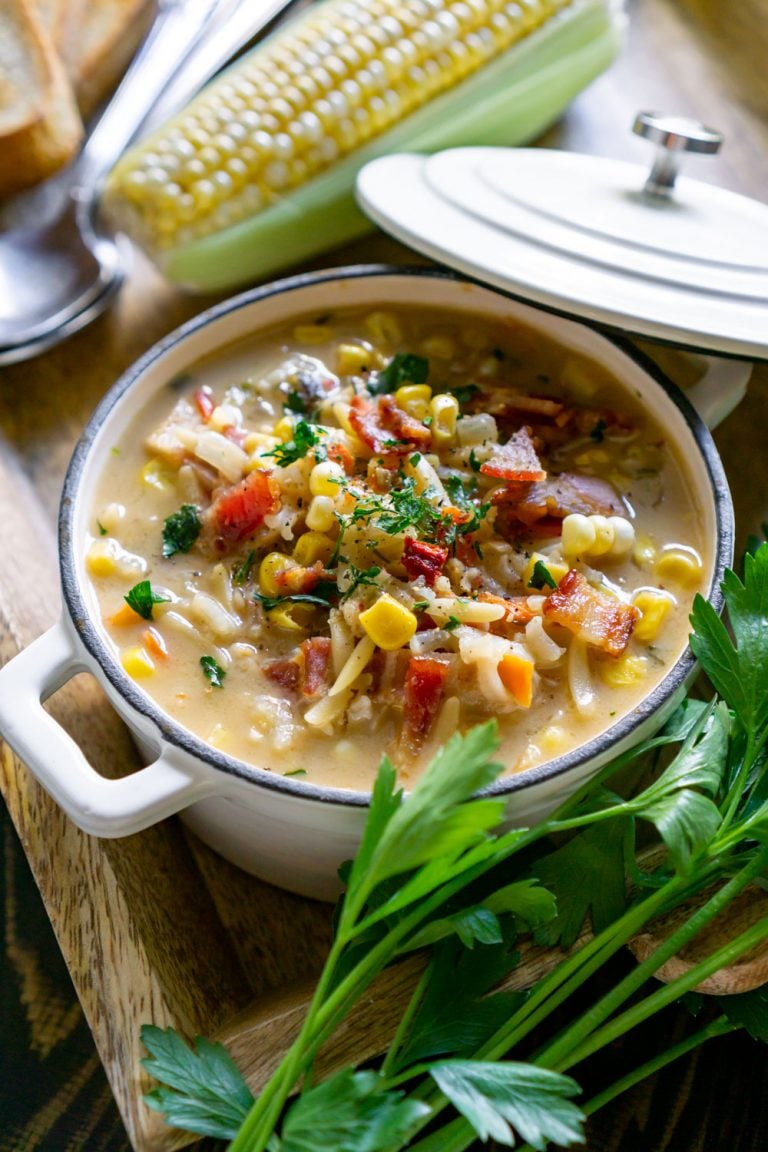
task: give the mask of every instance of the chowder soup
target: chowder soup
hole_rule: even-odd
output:
[[[584,744],[627,714],[657,685],[685,649],[692,598],[709,580],[701,504],[665,433],[606,369],[520,325],[467,314],[408,309],[311,316],[216,354],[168,384],[113,447],[93,503],[85,563],[100,617],[122,667],[172,718],[220,751],[267,770],[341,788],[368,790],[385,751],[407,783],[450,734],[496,716],[507,773],[517,773]]]

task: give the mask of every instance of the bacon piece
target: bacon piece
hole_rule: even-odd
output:
[[[369,692],[372,698],[384,703],[391,703],[402,699],[402,687],[411,655],[407,649],[399,649],[395,651],[385,652],[381,649],[377,649],[366,670],[372,675],[372,681]]]
[[[448,558],[449,552],[447,547],[418,540],[411,537],[406,537],[402,557],[402,561],[409,579],[414,580],[420,576],[424,577],[427,585],[432,587],[437,577],[441,572]]]
[[[350,406],[349,420],[357,436],[376,454],[404,455],[415,450],[422,450],[431,443],[431,434],[428,428],[399,407],[391,395],[379,396],[377,404],[358,394],[353,399]]]
[[[278,484],[267,471],[254,470],[243,480],[228,488],[218,496],[206,514],[206,522],[218,537],[228,541],[240,541],[260,527],[266,517],[280,508],[280,490]]]
[[[328,686],[331,650],[331,641],[329,637],[310,637],[302,642],[301,647],[304,663],[304,679],[302,691],[305,696],[314,697],[318,695]]]
[[[489,393],[482,393],[474,399],[482,406],[481,410],[492,415],[505,416],[520,412],[533,414],[545,419],[555,419],[563,410],[564,406],[562,402],[549,397],[525,394],[506,389],[494,389]]]
[[[424,656],[415,656],[410,659],[405,679],[404,708],[404,720],[401,739],[409,754],[416,754],[428,736],[437,715],[444,693],[446,680],[449,673],[449,664],[438,659]]]
[[[311,593],[322,579],[335,580],[334,574],[325,569],[322,562],[318,560],[310,567],[298,565],[287,567],[275,573],[274,577],[281,595],[290,595]]]
[[[572,568],[561,580],[557,588],[546,598],[543,608],[543,615],[550,621],[561,625],[590,644],[614,656],[621,655],[626,648],[639,613],[635,607],[621,603],[611,595],[590,585],[584,576]]]
[[[482,474],[514,483],[538,482],[546,479],[547,474],[538,457],[528,427],[522,427],[512,436],[506,444],[494,447],[492,456],[482,464],[480,470]]]
[[[353,455],[345,445],[339,442],[331,441],[327,443],[327,456],[329,460],[339,464],[347,475],[352,475],[355,471],[355,460]]]
[[[265,676],[280,687],[292,693],[298,692],[301,675],[301,669],[297,660],[294,656],[288,659],[276,659],[263,663],[262,668]]]
[[[609,483],[599,478],[575,473],[561,473],[540,482],[525,486],[510,487],[501,492],[492,494],[491,502],[509,505],[513,516],[524,524],[530,527],[546,517],[553,517],[561,520],[571,513],[613,515],[624,514],[624,508],[616,491]]]

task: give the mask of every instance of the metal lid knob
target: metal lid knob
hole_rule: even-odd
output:
[[[703,154],[715,154],[721,149],[724,138],[721,133],[692,118],[651,112],[639,112],[633,125],[633,132],[656,145],[656,154],[653,166],[644,187],[645,192],[655,196],[670,197],[679,170],[681,154],[687,152]]]

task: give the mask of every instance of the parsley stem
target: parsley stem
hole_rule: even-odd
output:
[[[767,867],[768,849],[757,852],[752,861],[720,889],[607,994],[537,1055],[537,1061],[561,1071],[591,1054],[608,1041],[602,1037],[614,1038],[650,1014],[641,1007],[652,1002],[660,1007],[676,998],[727,963],[747,947],[741,943],[747,939],[763,939],[768,932],[768,920],[763,920],[695,966],[687,973],[601,1028],[605,1021],[664,964],[673,957],[727,906],[735,896]],[[682,990],[670,991],[679,986]]]
[[[721,1016],[685,1039],[653,1057],[596,1095],[582,1107],[586,1115],[592,1115],[617,1097],[709,1040],[739,1030],[741,1025],[731,1023],[725,1016]],[[523,1152],[530,1146],[524,1145],[517,1152]]]
[[[406,1009],[401,1018],[393,1038],[387,1051],[381,1067],[381,1073],[383,1077],[388,1078],[393,1070],[400,1048],[407,1037],[414,1016],[420,1005],[432,975],[432,964],[427,964],[414,990]],[[405,1074],[409,1080],[415,1073],[412,1069]],[[396,1083],[398,1078],[396,1076],[392,1082]]]

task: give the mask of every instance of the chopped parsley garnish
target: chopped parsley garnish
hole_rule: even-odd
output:
[[[421,600],[416,602],[412,606],[412,610],[417,612],[419,611],[423,611],[429,607],[429,601],[425,600]]]
[[[589,434],[591,440],[597,443],[601,443],[604,438],[604,434],[607,427],[605,419],[599,418],[592,429]]]
[[[454,531],[447,543],[452,543],[456,536],[463,536],[476,531],[491,507],[490,503],[474,504],[460,477],[454,475],[446,478],[444,484],[455,506],[467,514],[469,518],[462,523],[454,524]]]
[[[451,631],[455,629],[460,626],[461,622],[459,618],[454,615],[450,615],[448,619],[442,626],[444,630]]]
[[[427,382],[429,375],[429,363],[428,359],[412,354],[396,354],[385,368],[377,374],[376,379],[369,382],[368,388],[371,393],[378,395],[392,392],[405,383],[421,384]]]
[[[482,463],[478,458],[473,447],[469,454],[469,464],[471,469],[475,474],[481,471]]]
[[[135,585],[124,598],[133,611],[146,620],[152,619],[154,605],[165,602],[169,602],[169,598],[156,594],[152,589],[149,580],[144,580]]]
[[[162,555],[168,559],[178,552],[189,552],[201,532],[202,526],[197,507],[191,504],[184,504],[174,513],[164,521]]]
[[[100,520],[97,520],[96,522],[99,533],[100,536],[104,536],[108,534],[107,528],[102,524]]]
[[[544,562],[538,559],[534,564],[531,576],[528,582],[528,586],[538,589],[542,589],[546,586],[552,589],[558,588],[557,582],[554,578]]]
[[[250,550],[246,558],[233,572],[232,579],[234,585],[239,586],[245,584],[249,576],[256,557],[256,550]]]
[[[307,402],[300,392],[292,391],[288,393],[284,402],[284,409],[299,414],[306,414],[308,410]]]
[[[341,599],[344,600],[348,599],[356,590],[360,585],[375,585],[377,581],[376,579],[381,572],[381,567],[377,566],[372,566],[366,569],[361,569],[351,563],[348,570],[350,582]]]
[[[307,776],[307,771],[301,767],[296,769],[290,770],[283,772],[283,775],[287,777]]]
[[[456,399],[460,406],[470,401],[475,395],[481,391],[477,385],[471,384],[461,385],[450,388],[449,391]]]
[[[265,611],[270,611],[286,603],[310,603],[327,609],[330,607],[329,600],[319,595],[314,595],[307,593],[299,593],[281,596],[269,596],[255,591],[254,599],[261,604]],[[321,582],[317,588],[321,588],[325,583],[330,595],[337,591],[336,585],[330,582]]]
[[[321,436],[326,434],[321,428],[316,430],[307,422],[301,419],[295,426],[293,438],[289,441],[262,455],[266,457],[273,457],[279,466],[285,467],[306,456],[310,449],[314,449],[314,454],[317,461],[325,459],[326,451],[324,447],[320,447]]]
[[[225,670],[219,665],[213,657],[209,656],[204,656],[200,658],[200,665],[204,675],[213,687],[223,688],[223,681],[226,674]]]

